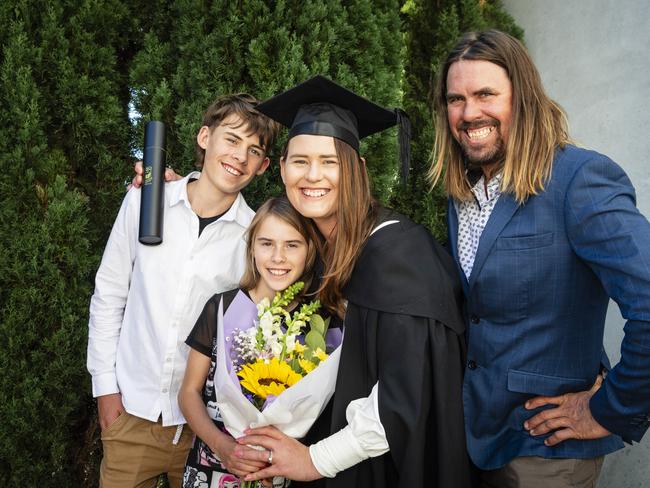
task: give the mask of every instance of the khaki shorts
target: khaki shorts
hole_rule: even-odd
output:
[[[491,471],[482,471],[480,488],[596,488],[604,458],[603,456],[591,459],[547,459],[539,457],[517,457],[504,467]]]
[[[171,488],[180,487],[187,456],[193,441],[193,434],[189,426],[185,425],[176,445],[172,443],[177,432],[177,426],[163,427],[160,421],[152,422],[124,412],[101,433],[104,454],[100,469],[100,488],[155,488],[159,474],[167,473]]]

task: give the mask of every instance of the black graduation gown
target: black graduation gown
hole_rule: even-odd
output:
[[[345,293],[348,303],[344,324],[345,333],[332,411],[331,432],[336,432],[347,424],[345,413],[350,401],[369,395],[375,383],[379,381],[378,408],[390,449],[388,453],[365,461],[325,481],[328,488],[427,487],[461,488],[471,486],[469,461],[466,453],[461,390],[466,351],[461,307],[462,293],[455,265],[449,255],[423,227],[398,214],[383,210],[380,221],[400,220],[379,230],[369,238],[358,260]]]

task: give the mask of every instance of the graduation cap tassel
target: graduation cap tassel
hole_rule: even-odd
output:
[[[398,131],[398,136],[400,159],[400,181],[403,186],[405,186],[408,178],[410,166],[410,153],[411,125],[407,113],[400,109],[395,109],[394,111],[397,119]]]

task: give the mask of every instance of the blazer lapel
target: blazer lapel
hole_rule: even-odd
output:
[[[454,203],[452,198],[448,198],[447,218],[448,230],[448,239],[450,250],[458,271],[463,289],[463,290],[467,296],[469,289],[468,281],[460,264],[458,254],[458,219]]]
[[[484,264],[487,257],[497,238],[505,226],[511,219],[519,206],[513,197],[510,193],[502,193],[499,198],[481,235],[471,274],[469,281],[469,289],[472,288]]]

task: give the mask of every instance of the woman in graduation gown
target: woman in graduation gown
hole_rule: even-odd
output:
[[[268,467],[246,478],[250,480],[279,476],[334,488],[393,487],[436,487],[461,488],[470,485],[470,470],[465,448],[461,391],[465,355],[464,324],[460,310],[461,291],[453,261],[427,231],[404,216],[378,206],[372,198],[364,159],[358,155],[359,139],[399,123],[402,149],[407,148],[408,119],[401,112],[385,109],[322,77],[318,76],[260,104],[256,109],[290,128],[288,144],[281,162],[281,173],[289,200],[300,213],[311,219],[323,239],[321,252],[324,269],[319,296],[324,305],[344,319],[344,336],[335,393],[324,438],[308,446],[269,427],[250,429],[240,443],[262,446],[265,450],[242,455],[269,462]]]

